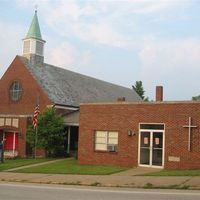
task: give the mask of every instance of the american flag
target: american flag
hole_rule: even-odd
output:
[[[33,117],[32,122],[32,126],[33,124],[34,130],[37,126],[38,122],[38,116],[40,112],[39,109],[39,103],[35,108]]]

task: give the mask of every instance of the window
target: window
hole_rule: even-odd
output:
[[[36,54],[41,55],[42,57],[43,53],[43,43],[42,43],[38,41],[36,41]]]
[[[156,130],[164,130],[164,124],[140,124],[140,129]]]
[[[114,131],[96,131],[95,134],[95,150],[99,150],[106,151],[115,152],[117,151],[118,141],[118,132]]]
[[[30,41],[24,41],[23,54],[31,53],[30,52]]]
[[[11,84],[10,88],[9,93],[10,91],[10,97],[12,101],[18,101],[20,99],[22,92],[22,88],[20,83],[18,82],[20,81],[15,81]]]

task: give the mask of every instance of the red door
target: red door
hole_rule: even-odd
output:
[[[17,150],[18,148],[18,135],[19,134],[15,133],[15,143],[14,147],[16,148],[13,149],[14,135],[14,133],[12,132],[6,132],[5,134],[5,138],[4,149],[8,151],[12,150]]]

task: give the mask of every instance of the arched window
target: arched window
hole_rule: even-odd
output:
[[[10,87],[9,93],[10,91],[10,97],[12,101],[18,101],[20,98],[22,93],[22,89],[21,85],[19,81],[13,81]]]

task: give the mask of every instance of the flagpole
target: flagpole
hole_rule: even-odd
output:
[[[34,157],[36,160],[36,156],[37,152],[36,154],[37,150],[37,143],[38,131],[38,127],[36,125],[35,134],[35,146],[34,153]]]

